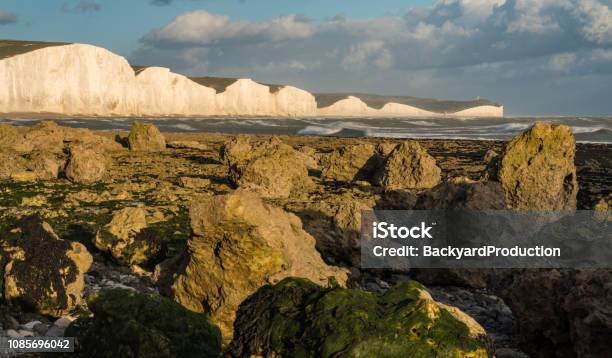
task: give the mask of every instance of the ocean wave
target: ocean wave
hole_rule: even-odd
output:
[[[170,128],[175,128],[180,130],[189,131],[197,131],[198,129],[194,127],[187,124],[181,123],[177,124],[175,124],[167,126]]]
[[[612,129],[599,126],[593,127],[575,126],[571,126],[573,134],[595,133],[612,133]]]

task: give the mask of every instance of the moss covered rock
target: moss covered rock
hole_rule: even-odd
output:
[[[5,299],[18,302],[41,313],[56,316],[68,313],[80,302],[84,283],[84,274],[92,264],[92,257],[84,246],[79,243],[62,240],[54,233],[52,228],[38,216],[27,217],[8,227],[0,235],[0,256],[3,278],[2,286]]]
[[[152,124],[147,124],[137,121],[135,121],[132,126],[128,138],[128,142],[130,150],[137,151],[161,151],[166,149],[166,143],[165,138],[161,133],[157,127]]]
[[[187,252],[178,272],[170,289],[170,293],[177,302],[194,311],[210,313],[213,319],[221,328],[224,336],[230,338],[236,310],[242,301],[265,284],[277,282],[286,277],[292,276],[308,278],[323,285],[331,275],[341,284],[345,283],[347,275],[345,270],[326,265],[315,248],[315,239],[303,230],[299,218],[278,208],[263,203],[257,195],[238,189],[235,193],[194,201],[190,207],[191,227],[194,235],[188,242]]]
[[[73,322],[66,330],[65,336],[76,337],[77,355],[81,357],[143,357],[219,357],[221,353],[221,332],[205,314],[191,312],[171,300],[155,295],[132,293],[128,291],[115,289],[102,292],[88,300],[88,306],[92,313],[91,317],[82,317]]]
[[[229,348],[229,355],[237,357],[255,356],[272,357],[481,357],[492,356],[488,337],[482,327],[471,318],[456,308],[435,302],[423,286],[413,281],[400,284],[381,294],[338,288],[322,288],[304,279],[287,278],[274,286],[265,286],[241,305],[236,321],[234,338]]]
[[[578,190],[574,160],[576,147],[576,142],[569,126],[561,125],[554,125],[537,122],[531,128],[513,139],[507,146],[499,165],[498,179],[501,183],[505,192],[506,204],[512,208],[532,210],[572,210],[576,208],[576,198]]]
[[[441,181],[441,170],[437,165],[435,159],[415,141],[405,141],[397,146],[388,156],[382,169],[377,175],[377,184],[387,190],[410,189],[425,189],[434,187]]]

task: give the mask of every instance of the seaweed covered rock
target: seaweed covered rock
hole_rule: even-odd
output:
[[[84,246],[79,243],[62,240],[55,234],[50,226],[37,216],[31,216],[20,220],[0,233],[0,240],[1,248],[0,255],[3,271],[3,291],[5,299],[19,302],[30,308],[35,308],[39,313],[57,316],[68,313],[79,303],[84,285],[84,274],[92,264],[92,257]]]
[[[526,352],[539,357],[603,357],[609,355],[609,345],[612,338],[612,315],[609,298],[612,294],[612,269],[589,270],[525,269],[514,271],[503,279],[495,289],[508,305],[517,319],[521,346]]]
[[[321,177],[328,180],[347,182],[362,180],[369,181],[381,162],[382,158],[373,144],[365,143],[366,144],[350,145],[337,149],[322,159],[322,170]]]
[[[381,294],[338,288],[322,288],[304,279],[288,278],[273,286],[264,286],[241,305],[236,321],[234,338],[228,349],[229,355],[236,357],[256,356],[271,357],[484,357],[492,355],[489,338],[483,328],[469,316],[456,308],[435,302],[423,286],[414,281],[402,283]]]
[[[405,141],[397,146],[388,156],[381,171],[377,175],[377,184],[387,190],[412,189],[425,189],[434,187],[441,181],[441,170],[437,165],[435,159],[415,141]]]
[[[7,179],[11,178],[14,174],[18,173],[25,172],[27,163],[25,159],[23,158],[17,153],[13,151],[9,150],[0,149],[0,179]]]
[[[128,138],[128,144],[131,151],[163,151],[166,147],[166,140],[157,127],[152,124],[148,124],[137,121],[135,121],[132,126]]]
[[[228,159],[232,164],[229,169],[229,178],[238,187],[256,192],[264,197],[277,198],[286,198],[293,194],[298,194],[308,190],[312,186],[312,182],[308,175],[308,169],[301,153],[297,152],[294,148],[273,138],[273,139],[245,153],[239,154],[234,151],[232,159]]]
[[[78,146],[70,147],[70,156],[65,170],[65,174],[68,179],[73,182],[83,184],[90,184],[95,183],[103,179],[107,170],[107,165],[105,156],[97,151]]]
[[[498,179],[502,184],[505,194],[507,205],[513,208],[532,210],[572,210],[576,208],[576,198],[578,190],[574,160],[576,145],[575,138],[572,133],[570,127],[563,125],[554,125],[537,122],[531,128],[513,139],[507,146],[499,165]]]
[[[345,270],[325,265],[315,247],[315,240],[303,230],[299,218],[278,208],[263,203],[257,195],[239,189],[236,192],[195,201],[190,206],[191,227],[194,235],[187,243],[187,252],[183,262],[177,266],[182,268],[175,275],[175,279],[170,289],[170,293],[177,302],[190,309],[199,312],[208,312],[220,327],[225,337],[231,337],[232,327],[236,311],[241,302],[263,285],[276,282],[288,276],[304,277],[320,284],[325,284],[331,276],[338,282],[344,286],[347,276]]]
[[[212,323],[207,315],[190,311],[170,300],[157,295],[150,295],[130,292],[125,290],[114,289],[101,292],[88,300],[88,306],[92,313],[91,317],[82,317],[73,322],[66,330],[65,336],[76,337],[76,354],[80,357],[163,357],[219,357],[221,353],[221,334],[219,328]]]
[[[114,213],[110,222],[97,232],[95,239],[95,246],[102,251],[109,252],[117,262],[127,265],[135,265],[144,263],[153,257],[160,251],[161,247],[159,240],[156,236],[155,232],[147,228],[146,213],[143,208],[135,207],[127,207]]]

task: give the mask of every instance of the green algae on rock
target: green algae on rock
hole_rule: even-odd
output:
[[[157,295],[134,293],[124,290],[115,289],[104,291],[88,300],[88,306],[93,316],[79,318],[66,329],[65,336],[77,337],[77,355],[81,357],[136,357],[140,358],[151,357],[219,357],[221,353],[221,334],[219,328],[212,323],[207,315],[190,311],[170,300]]]
[[[339,288],[323,288],[305,279],[287,278],[275,285],[264,286],[242,304],[236,319],[234,338],[227,351],[230,355],[236,357],[254,356],[271,357],[486,357],[492,356],[489,338],[483,328],[470,317],[456,308],[435,302],[423,286],[414,281],[405,282],[394,287],[382,294]]]

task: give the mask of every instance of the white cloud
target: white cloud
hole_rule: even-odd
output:
[[[575,63],[577,58],[575,53],[566,53],[554,55],[550,58],[549,63],[549,68],[555,71],[568,71]]]

